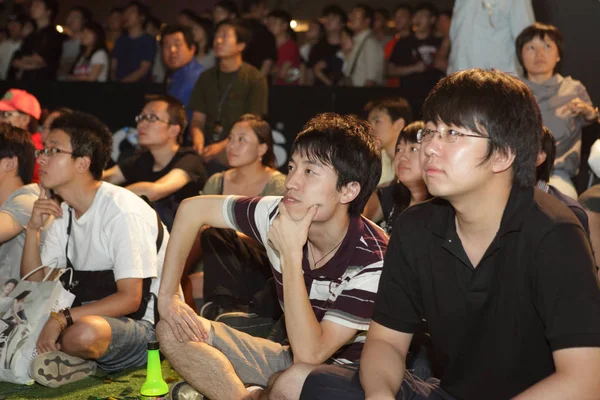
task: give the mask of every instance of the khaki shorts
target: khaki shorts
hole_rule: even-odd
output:
[[[292,352],[289,346],[284,346],[266,339],[252,336],[234,329],[220,322],[211,321],[212,328],[209,335],[208,344],[222,352],[232,364],[237,375],[245,385],[258,385],[266,387],[270,377],[277,372],[284,370],[291,366],[293,362]]]

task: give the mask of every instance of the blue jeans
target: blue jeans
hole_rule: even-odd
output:
[[[99,367],[108,372],[114,372],[133,367],[139,367],[147,364],[147,342],[156,340],[155,330],[154,325],[147,321],[141,320],[135,320],[125,317],[114,318],[110,317],[102,317],[109,323],[111,330],[112,337],[108,348],[104,354],[96,361]]]
[[[304,383],[300,398],[302,400],[361,400],[365,398],[365,394],[360,384],[358,364],[348,366],[330,365],[321,366],[311,372]],[[401,389],[396,396],[396,400],[456,400],[440,388],[438,379],[434,378],[429,378],[424,381],[416,376],[408,370],[406,370],[404,380],[402,384]]]

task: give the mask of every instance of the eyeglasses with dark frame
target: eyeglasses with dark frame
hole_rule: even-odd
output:
[[[71,155],[75,155],[73,154],[75,153],[64,150],[58,148],[51,147],[47,148],[44,148],[40,150],[35,150],[34,154],[36,158],[37,158],[42,155],[46,156],[47,157],[52,157],[57,154],[60,153],[68,154]]]
[[[135,117],[135,122],[139,124],[143,121],[146,121],[150,123],[161,122],[171,125],[171,122],[167,120],[164,120],[153,114],[140,114]]]
[[[432,140],[436,133],[438,134],[438,138],[444,143],[455,143],[459,137],[471,137],[485,139],[490,140],[490,137],[487,136],[468,134],[453,129],[445,130],[434,130],[425,128],[421,128],[417,133],[417,143],[428,143]]]

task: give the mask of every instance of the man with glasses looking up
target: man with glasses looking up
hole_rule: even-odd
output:
[[[145,195],[154,203],[162,219],[170,231],[179,203],[185,198],[198,195],[202,189],[207,178],[202,158],[191,148],[181,147],[181,140],[187,124],[187,120],[183,104],[173,97],[166,95],[151,98],[145,105],[140,115],[135,118],[137,124],[139,143],[145,150],[104,171],[103,180],[119,185],[128,185],[125,187],[140,196]]]
[[[37,161],[40,166],[40,197],[34,204],[31,217],[26,227],[26,236],[21,265],[22,276],[41,265],[48,266],[54,264],[60,268],[68,267],[73,278],[69,287],[76,296],[72,308],[51,314],[40,333],[36,346],[38,355],[30,365],[29,375],[37,382],[45,386],[54,387],[82,379],[96,371],[97,366],[108,372],[145,365],[147,361],[146,341],[155,340],[155,300],[169,235],[156,213],[144,200],[132,192],[101,180],[102,173],[112,149],[112,135],[104,124],[89,114],[74,112],[59,117],[53,122],[43,150],[36,151]],[[39,243],[40,229],[50,215],[55,217],[47,233],[43,247]],[[43,270],[32,275],[30,280],[40,281],[47,271]],[[55,196],[64,200],[60,205]]]
[[[429,95],[423,107],[424,128],[419,134],[421,167],[426,186],[435,199],[409,208],[397,219],[386,255],[372,322],[360,362],[360,371],[336,368],[314,372],[305,383],[302,398],[311,399],[478,399],[597,399],[600,392],[600,295],[590,243],[584,230],[574,214],[557,199],[534,187],[536,162],[542,128],[541,114],[533,94],[523,83],[505,73],[475,69],[456,73],[442,80]],[[429,352],[436,381],[423,382],[404,369],[409,345],[425,319],[432,344]]]

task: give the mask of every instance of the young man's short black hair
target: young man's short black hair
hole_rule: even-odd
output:
[[[75,11],[79,12],[81,15],[83,20],[83,24],[84,24],[93,20],[93,14],[91,10],[87,7],[83,6],[75,6],[70,9],[70,12]]]
[[[181,9],[178,13],[178,15],[183,15],[190,19],[196,18],[198,17],[196,13],[192,10],[188,8],[183,8],[185,9]]]
[[[251,12],[253,7],[255,7],[266,4],[266,0],[242,0],[241,3],[241,9],[242,13],[246,13]]]
[[[290,13],[282,9],[272,9],[267,15],[268,18],[274,18],[282,21],[288,25],[288,27],[290,23],[293,18],[292,17]]]
[[[535,168],[542,125],[541,113],[532,92],[522,81],[505,73],[493,70],[472,69],[457,72],[441,80],[430,93],[422,107],[423,121],[442,122],[469,129],[481,135],[488,136],[488,152],[483,162],[488,161],[496,151],[505,152],[510,151],[516,155],[513,164],[513,182],[522,187],[530,187],[534,185],[535,177]]]
[[[419,4],[414,8],[414,13],[425,10],[429,12],[431,17],[432,16],[437,17],[438,15],[438,10],[436,6],[432,3],[428,2],[424,2]]]
[[[536,181],[549,182],[553,167],[556,155],[556,141],[551,131],[544,124],[541,136],[541,141],[540,152],[545,154],[546,157],[543,163],[536,167]]]
[[[49,10],[51,13],[49,20],[51,24],[56,18],[58,14],[60,9],[60,5],[58,0],[38,0],[42,2],[43,2],[47,10]]]
[[[139,1],[135,0],[132,0],[127,3],[122,9],[123,12],[131,7],[135,7],[137,10],[138,14],[146,20],[150,14],[150,11],[148,7]]]
[[[387,97],[371,101],[366,104],[364,111],[367,117],[370,112],[374,110],[383,110],[387,112],[391,118],[393,122],[400,118],[404,119],[406,125],[410,124],[413,120],[413,113],[410,105],[406,99],[399,97]]]
[[[522,50],[525,44],[537,37],[538,39],[544,40],[546,36],[556,44],[559,57],[562,58],[564,49],[564,40],[562,34],[557,27],[536,22],[523,30],[518,36],[515,41],[515,46],[517,58],[522,68],[526,72],[522,57]]]
[[[385,8],[378,8],[374,10],[374,14],[375,13],[381,14],[386,21],[390,19],[390,12]]]
[[[393,10],[393,15],[394,15],[400,10],[404,10],[408,11],[412,16],[413,12],[413,8],[408,4],[404,3],[400,3],[395,6]]]
[[[90,158],[90,173],[94,179],[101,180],[103,171],[106,166],[112,151],[112,134],[106,125],[94,116],[83,112],[76,111],[70,114],[65,114],[55,119],[51,125],[51,130],[61,130],[70,137],[73,158],[82,157],[86,156]]]
[[[348,20],[347,14],[342,8],[335,4],[331,4],[327,6],[322,10],[322,16],[325,17],[330,15],[334,15],[339,17],[341,21],[344,25],[347,23],[347,18]]]
[[[354,6],[354,9],[360,9],[363,11],[364,17],[370,21],[368,26],[372,27],[374,22],[374,11],[372,7],[365,3],[359,3]]]
[[[173,96],[169,95],[151,95],[146,97],[145,105],[152,102],[161,101],[167,103],[167,113],[169,116],[169,123],[180,127],[180,133],[178,137],[178,140],[180,143],[188,123],[187,118],[185,107],[182,102]]]
[[[0,159],[7,158],[17,157],[18,163],[18,174],[21,180],[24,184],[28,184],[32,182],[35,164],[35,148],[30,133],[23,129],[11,125],[7,123],[0,123]]]
[[[350,203],[348,211],[350,216],[357,216],[361,214],[368,200],[375,189],[381,177],[381,155],[374,138],[370,133],[370,126],[366,121],[350,116],[344,116],[333,113],[325,113],[317,115],[307,122],[303,129],[297,136],[292,146],[291,154],[299,153],[312,161],[331,166],[338,173],[337,190],[352,182],[358,182],[360,186],[360,194]]]
[[[224,20],[218,23],[215,28],[215,32],[223,25],[231,26],[234,30],[236,35],[236,40],[238,44],[242,43],[247,45],[252,39],[252,33],[241,21],[236,19],[237,20]]]
[[[239,10],[237,5],[234,1],[228,0],[221,0],[216,3],[214,7],[219,7],[223,9],[228,11],[229,13],[234,15],[237,18],[239,15]]]
[[[182,33],[183,36],[188,49],[191,49],[195,44],[193,32],[190,27],[178,24],[170,24],[165,26],[161,32],[161,38],[160,42],[161,46],[166,36],[177,33]]]

